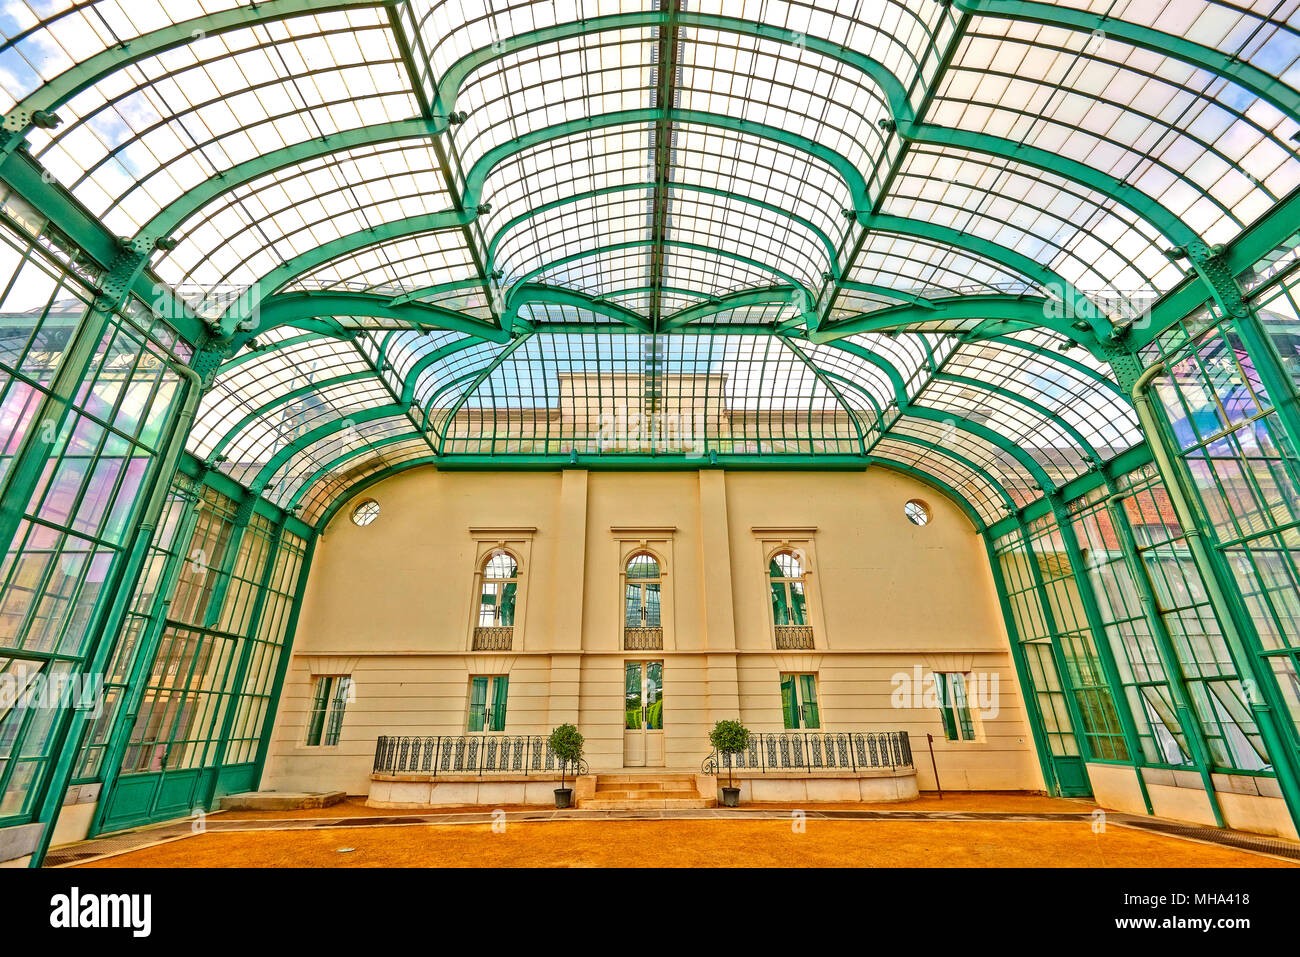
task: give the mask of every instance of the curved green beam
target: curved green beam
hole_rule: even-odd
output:
[[[673,191],[696,192],[754,206],[788,219],[812,233],[822,245],[827,254],[827,260],[833,272],[839,274],[839,254],[837,244],[819,227],[810,220],[784,207],[743,194],[719,188],[673,181],[672,186]],[[581,201],[624,192],[654,190],[655,183],[628,183],[577,193],[533,207],[511,218],[494,232],[487,246],[487,261],[495,263],[497,249],[509,231],[527,221],[557,208]]]
[[[351,341],[359,330],[350,330],[343,332],[309,331],[274,342],[261,345],[254,349],[239,352],[221,363],[217,376],[221,376],[246,363],[278,350],[291,348],[317,339],[330,338],[342,341]]]
[[[963,455],[951,449],[915,436],[888,434],[881,439],[914,445],[932,452],[942,457],[950,459],[970,471],[990,486],[1002,501],[1008,513],[1016,512],[1017,507],[1014,501],[999,481],[985,469]]]
[[[872,455],[871,460],[885,469],[899,472],[921,483],[938,491],[955,504],[973,525],[977,533],[983,533],[988,525],[967,498],[942,479],[907,464],[891,458]]]
[[[350,460],[369,452],[377,453],[383,448],[406,441],[425,439],[426,434],[419,431],[411,431],[387,436],[366,445],[346,451],[319,468],[301,483],[285,506],[285,510],[292,511],[315,484]]]
[[[773,286],[768,288],[744,290],[719,297],[711,297],[708,301],[682,309],[665,317],[661,324],[660,331],[667,332],[685,326],[712,315],[722,312],[754,305],[780,303],[787,303],[793,305],[793,297],[799,292],[808,293],[803,287]]]
[[[865,399],[872,409],[876,417],[876,430],[879,431],[883,426],[884,410],[876,399],[863,384],[850,379],[845,376],[830,370],[822,369],[819,373],[826,378],[843,384],[844,388]]]
[[[223,454],[236,437],[260,418],[278,407],[317,392],[348,383],[377,377],[372,371],[366,370],[341,375],[308,383],[280,394],[246,414],[226,431],[210,452],[209,458],[215,458]]]
[[[956,427],[968,432],[1007,453],[1033,477],[1043,492],[1050,493],[1056,491],[1057,487],[1037,460],[1021,447],[1009,441],[999,433],[983,425],[946,411],[910,403],[900,409],[900,416],[910,416],[943,424],[951,423]]]
[[[1047,328],[1083,345],[1100,358],[1104,356],[1095,337],[1085,334],[1075,325],[1083,320],[1071,316],[1063,303],[1037,296],[992,293],[931,300],[929,306],[921,307],[910,304],[888,307],[853,318],[838,320],[809,333],[808,338],[815,343],[830,343],[852,335],[901,329],[923,323],[993,319],[1007,322],[1022,328]]]
[[[346,486],[331,499],[314,526],[317,533],[322,533],[341,508],[356,495],[393,476],[409,469],[430,465],[436,466],[448,458],[440,455],[426,455],[407,460],[365,476]],[[979,533],[988,526],[968,499],[941,478],[888,457],[872,455],[863,458],[864,465],[876,464],[905,474],[945,494],[961,509]],[[316,473],[295,494],[287,508],[295,507],[310,488],[324,476],[364,450],[360,449],[334,460]],[[376,448],[420,437],[418,432],[388,437],[372,446]]]
[[[253,316],[256,328],[245,329],[231,337],[231,343],[237,348],[258,333],[305,319],[328,317],[382,318],[406,322],[412,329],[428,330],[437,329],[460,332],[490,341],[502,343],[508,341],[508,336],[495,326],[451,309],[418,301],[394,305],[391,297],[365,292],[304,291],[275,294],[262,300]]]
[[[1011,443],[1002,435],[980,424],[972,422],[960,415],[914,405],[907,393],[905,382],[896,367],[890,362],[872,351],[854,343],[837,341],[830,344],[834,347],[879,367],[895,388],[895,399],[900,416],[911,415],[945,424],[949,423],[982,439],[1010,455],[1018,462],[1037,480],[1044,491],[1054,491],[1056,487],[1036,460],[1017,445]],[[882,423],[881,438],[889,436],[889,428],[894,423]]]
[[[1079,430],[1069,424],[1056,413],[1035,400],[1013,390],[977,378],[941,371],[934,374],[932,381],[949,382],[970,388],[992,393],[1031,410],[1056,425],[1072,439],[1095,465],[1100,466],[1102,461],[1095,448]]]
[[[439,435],[439,441],[437,451],[439,455],[443,454],[448,431],[455,416],[481,384],[521,345],[532,336],[526,335],[517,338],[499,352],[489,364],[484,367],[463,392],[442,420],[442,430],[434,429]],[[433,397],[431,397],[429,404],[425,407],[423,420],[426,431],[430,428],[429,418],[432,410]]]
[[[629,249],[645,248],[656,244],[653,240],[645,239],[590,247],[555,259],[545,261],[529,271],[513,282],[506,296],[506,316],[512,315],[525,300],[519,290],[530,283],[536,276],[551,270],[586,258]],[[812,293],[793,276],[769,264],[740,254],[696,243],[668,240],[663,245],[714,255],[749,266],[782,279],[791,289],[803,291],[809,304],[815,301]]]
[[[598,299],[580,292],[560,287],[530,283],[521,298],[507,301],[507,307],[501,321],[503,330],[509,331],[518,319],[518,313],[524,304],[547,303],[571,306],[615,319],[642,333],[653,333],[651,323],[643,316],[628,308]]]
[[[844,279],[837,279],[836,283],[840,289],[863,292],[894,299],[917,306],[930,309],[936,308],[933,304],[932,300],[881,285]]]
[[[451,210],[442,212],[421,214],[385,223],[338,237],[291,258],[261,277],[227,309],[219,321],[220,332],[228,338],[237,331],[246,331],[251,322],[259,325],[263,301],[296,278],[335,259],[384,242],[422,233],[462,227],[474,221],[477,210]],[[384,297],[374,297],[390,305],[392,300]],[[459,315],[449,310],[442,310],[449,315]]]
[[[438,84],[434,109],[449,113],[472,72],[510,53],[567,38],[634,27],[673,24],[744,35],[808,49],[862,72],[876,85],[886,102],[896,131],[906,140],[939,146],[950,146],[1000,157],[1044,170],[1077,182],[1124,205],[1156,227],[1178,246],[1197,239],[1193,231],[1162,204],[1121,180],[1069,158],[994,135],[918,123],[904,84],[885,64],[846,46],[782,27],[723,16],[672,11],[655,11],[594,17],[514,35],[466,55],[450,67]],[[1207,69],[1225,76],[1244,72],[1230,69],[1230,58],[1193,44],[1179,45],[1173,36],[1139,28],[1135,32],[1151,43],[1162,39],[1169,42],[1162,52],[1179,59],[1179,50]],[[1268,99],[1295,92],[1253,69],[1258,94]],[[1018,4],[1012,0],[985,0],[984,6],[1047,8],[1046,4]],[[671,117],[676,120],[682,112],[674,110]],[[868,204],[858,204],[857,209],[868,209]],[[997,15],[1020,16],[1011,12]]]
[[[254,494],[261,495],[271,478],[300,451],[323,438],[349,427],[388,417],[405,415],[407,407],[391,404],[360,411],[351,415],[331,420],[299,436],[276,452],[258,472],[248,487]]]
[[[1076,8],[1026,0],[952,0],[958,9],[975,15],[1037,23],[1060,28],[1098,34],[1187,63],[1224,78],[1270,103],[1300,123],[1300,93],[1277,78],[1222,51],[1196,43],[1185,38],[1127,21]]]
[[[198,184],[161,209],[137,231],[136,239],[151,241],[167,236],[210,202],[227,193],[269,174],[294,165],[358,147],[405,139],[432,138],[447,128],[446,120],[416,118],[364,126],[316,137],[254,157],[231,167]]]
[[[1110,390],[1131,406],[1131,398],[1120,385],[1108,376],[1060,352],[1054,351],[1049,352],[1034,345],[1012,337],[998,335],[982,341],[993,342],[1038,355],[1047,363],[1056,363],[1067,367],[1094,381],[1099,385]]]
[[[4,139],[0,146],[0,155],[9,155],[22,140],[34,114],[39,111],[52,112],[82,92],[121,69],[140,60],[192,43],[199,37],[218,35],[300,15],[370,7],[390,7],[399,5],[403,0],[263,0],[255,3],[207,14],[151,31],[129,40],[119,42],[71,67],[34,90],[13,107],[5,117]]]
[[[854,428],[863,454],[867,454],[866,440],[856,410],[852,408],[839,390],[807,356],[787,337],[779,336],[778,340],[801,361],[832,396],[848,417]],[[884,424],[882,418],[877,418],[877,430],[883,429]],[[811,404],[808,411],[810,419],[812,415]],[[810,428],[810,440],[814,439]]]

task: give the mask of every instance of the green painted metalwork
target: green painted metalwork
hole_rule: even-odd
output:
[[[1187,39],[1115,17],[1098,14],[1087,10],[1028,0],[953,0],[953,5],[969,13],[1102,34],[1128,44],[1179,60],[1227,79],[1275,106],[1300,123],[1300,94],[1279,79],[1235,57]]]

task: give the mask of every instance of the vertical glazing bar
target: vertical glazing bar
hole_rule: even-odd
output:
[[[1115,708],[1131,763],[1134,768],[1145,807],[1149,815],[1154,813],[1147,785],[1141,769],[1145,763],[1132,713],[1123,686],[1094,590],[1072,522],[1071,516],[1059,494],[1054,493],[1047,495],[1071,566],[1071,575],[1093,639],[1093,647],[1101,662],[1113,707]]]
[[[1167,681],[1175,704],[1175,711],[1208,798],[1218,827],[1226,826],[1210,770],[1210,751],[1201,726],[1192,707],[1190,692],[1170,634],[1159,608],[1155,592],[1141,559],[1128,517],[1121,503],[1124,496],[1116,491],[1106,499],[1118,543],[1128,566]]]
[[[1248,613],[1231,599],[1237,592],[1230,573],[1221,565],[1222,557],[1203,535],[1209,521],[1203,521],[1193,507],[1194,498],[1166,431],[1166,425],[1147,392],[1150,382],[1164,370],[1164,363],[1157,363],[1146,370],[1133,386],[1132,397],[1161,477],[1164,482],[1193,559],[1200,573],[1232,659],[1244,686],[1246,698],[1271,760],[1293,824],[1300,832],[1300,776],[1297,772],[1290,722],[1281,728],[1276,720],[1279,706],[1286,713],[1271,670],[1261,662],[1257,650],[1259,642]]]
[[[999,558],[991,538],[985,533],[984,540],[994,583],[1008,636],[1012,659],[1022,693],[1022,698],[1046,788],[1049,794],[1059,795],[1060,791],[1047,744],[1045,730],[1034,687],[1030,677],[1015,617],[1008,594]]]

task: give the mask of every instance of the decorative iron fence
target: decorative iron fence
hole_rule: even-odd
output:
[[[877,732],[855,732],[788,731],[769,733],[751,733],[747,750],[734,755],[719,755],[715,750],[703,763],[701,769],[704,773],[718,773],[730,766],[738,770],[756,770],[762,772],[782,770],[818,770],[822,769],[857,770],[912,767],[912,755],[908,733],[899,731]]]
[[[624,650],[661,650],[663,646],[663,627],[638,627],[626,626],[624,630]]]
[[[473,637],[472,650],[480,651],[511,650],[512,646],[513,626],[481,626],[475,628]]]
[[[813,630],[811,626],[805,625],[775,625],[775,632],[776,648],[780,650],[801,650],[814,648]]]
[[[560,772],[560,761],[550,747],[546,735],[460,735],[456,736],[380,736],[377,741],[373,771],[380,774],[424,773],[433,775],[444,774],[533,773]],[[576,769],[570,764],[567,774],[585,774],[589,772],[587,762],[579,760]]]

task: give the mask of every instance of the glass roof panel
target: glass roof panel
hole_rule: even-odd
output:
[[[77,95],[59,111],[66,119],[56,130],[34,130],[28,137],[33,154],[114,232],[131,235],[161,208],[197,185],[243,161],[281,148],[369,123],[408,118],[417,112],[393,34],[381,10],[358,9],[304,16],[207,37],[131,65]]]
[[[472,454],[846,456],[924,473],[953,489],[987,523],[1140,442],[1137,422],[1106,361],[1107,321],[1126,322],[1183,282],[1189,265],[1166,254],[1179,244],[1229,242],[1300,185],[1300,40],[1295,2],[1146,4],[1131,0],[1076,0],[971,13],[930,0],[404,0],[318,12],[217,0],[16,0],[0,9],[0,161],[21,146],[48,171],[46,201],[63,204],[62,184],[103,228],[99,247],[79,252],[36,201],[4,189],[3,215],[86,276],[112,264],[120,235],[149,252],[149,272],[199,307],[226,362],[199,408],[188,450],[310,519],[356,481],[417,459]],[[230,305],[259,280],[288,294],[329,292],[328,305],[298,310],[312,296],[281,296],[281,325],[251,328]],[[1070,298],[1077,291],[1088,320],[1073,326],[1036,317],[1033,297]],[[153,31],[216,12],[195,31]]]

